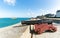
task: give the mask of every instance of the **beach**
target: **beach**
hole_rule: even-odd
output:
[[[22,26],[21,23],[19,23],[8,27],[2,28],[0,30],[0,38],[31,38],[30,29],[29,31],[29,26]],[[57,31],[53,33],[50,33],[48,32],[37,35],[33,34],[33,38],[60,38],[60,25],[59,27],[60,24],[55,24],[54,22],[55,27],[57,27]]]

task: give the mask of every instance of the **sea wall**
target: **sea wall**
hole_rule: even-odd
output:
[[[15,25],[3,28],[0,29],[0,38],[20,38],[21,35],[22,37],[22,35],[27,28],[27,26],[21,26],[21,28],[19,24],[15,24]]]
[[[31,38],[30,30],[29,29],[29,25],[28,27],[25,32],[24,32],[20,38]]]

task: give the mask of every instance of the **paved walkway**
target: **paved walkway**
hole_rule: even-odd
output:
[[[20,38],[20,35],[21,37],[23,33],[27,28],[27,26],[22,26],[24,27],[13,27],[0,30],[0,38]]]

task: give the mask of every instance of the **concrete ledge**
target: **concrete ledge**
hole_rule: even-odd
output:
[[[28,27],[21,37],[19,38],[31,38],[31,34],[29,32],[29,25]]]

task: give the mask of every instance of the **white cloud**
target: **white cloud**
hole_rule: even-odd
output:
[[[16,2],[16,0],[3,0],[5,4],[6,3],[9,5],[15,6]]]
[[[56,14],[56,11],[59,9],[55,7],[54,8],[50,8],[42,9],[34,10],[34,11],[31,9],[26,10],[28,11],[26,15],[27,16],[31,17],[35,17],[39,15],[43,15],[51,13],[52,14]]]

